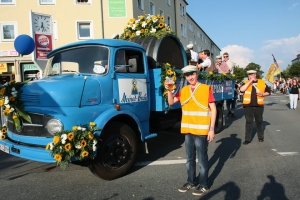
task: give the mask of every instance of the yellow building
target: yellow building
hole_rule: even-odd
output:
[[[186,13],[187,1],[183,0],[0,0],[0,73],[1,83],[13,78],[12,74],[16,74],[16,80],[19,81],[29,78],[34,78],[36,73],[45,67],[46,59],[38,56],[37,45],[37,35],[49,34],[52,45],[50,50],[55,48],[72,42],[90,39],[107,38],[111,38],[114,33],[121,34],[128,20],[139,15],[150,14],[154,15],[159,14],[165,17],[165,23],[170,25],[182,43],[185,48],[188,43],[193,43],[195,47],[195,51],[209,49],[214,56],[219,54],[220,50],[193,19]],[[29,55],[19,55],[16,51],[14,45],[15,40],[20,34],[25,34],[30,36],[36,40],[36,46],[35,51]]]

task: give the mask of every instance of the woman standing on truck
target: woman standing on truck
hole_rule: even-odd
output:
[[[189,65],[181,69],[186,79],[190,84],[184,87],[183,87],[179,94],[173,97],[172,92],[172,87],[174,83],[166,83],[166,88],[168,91],[168,103],[171,105],[179,101],[181,104],[182,110],[181,133],[186,135],[185,136],[186,160],[187,159],[186,165],[188,176],[187,182],[179,190],[179,192],[185,192],[196,187],[197,186],[196,190],[191,194],[198,196],[202,195],[209,190],[208,185],[208,172],[209,170],[207,148],[208,150],[208,143],[213,141],[214,137],[215,137],[214,128],[217,110],[216,111],[215,99],[213,95],[211,87],[205,84],[201,84],[198,80],[197,66]],[[195,148],[197,152],[200,169],[199,180],[196,179],[196,155]]]

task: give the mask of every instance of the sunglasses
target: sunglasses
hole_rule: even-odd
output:
[[[184,73],[184,76],[189,76],[194,74],[196,72],[192,71],[194,72],[190,72]]]

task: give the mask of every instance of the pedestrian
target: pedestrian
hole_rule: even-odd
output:
[[[222,62],[222,57],[223,56],[219,55],[217,56],[216,57],[216,62],[215,66],[218,71],[218,73],[229,73],[230,71],[226,63],[224,62]]]
[[[213,95],[212,88],[208,85],[198,82],[197,66],[189,65],[181,69],[184,75],[189,84],[183,88],[174,98],[172,94],[172,84],[169,85],[165,84],[168,91],[168,103],[171,105],[179,101],[181,104],[182,110],[181,129],[181,133],[185,135],[185,139],[186,159],[187,159],[186,166],[188,176],[187,181],[179,190],[179,192],[185,192],[196,187],[192,194],[198,196],[199,196],[205,193],[209,190],[208,183],[208,173],[209,169],[208,156],[208,143],[213,141],[215,136],[214,129],[216,118],[216,110],[215,99]],[[197,151],[198,161],[200,168],[199,179],[196,178],[196,153]]]
[[[208,50],[204,50],[202,56],[203,62],[197,65],[198,69],[201,71],[209,72],[209,71],[213,72],[217,72],[217,70],[216,70],[214,61],[210,58],[210,51]]]
[[[245,128],[245,140],[242,144],[246,145],[250,143],[252,138],[252,133],[253,119],[255,119],[258,138],[259,142],[264,142],[263,122],[264,102],[264,98],[270,94],[270,89],[265,82],[261,79],[257,79],[257,72],[254,70],[250,70],[248,71],[247,72],[248,76],[248,80],[240,87],[240,92],[244,92],[243,103],[244,113],[246,121]]]
[[[233,74],[234,70],[234,66],[233,62],[229,59],[229,55],[228,52],[224,52],[223,55],[224,61],[227,65],[229,68],[231,74]]]
[[[298,79],[294,78],[292,79],[292,83],[289,87],[290,92],[289,96],[290,100],[290,109],[295,110],[296,110],[297,106],[297,103],[299,95],[299,89],[300,89],[298,85],[297,80]]]

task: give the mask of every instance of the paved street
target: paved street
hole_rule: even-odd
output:
[[[209,146],[209,157],[210,169],[209,178],[211,187],[210,192],[200,198],[193,196],[191,191],[180,193],[176,189],[186,182],[187,177],[185,168],[184,137],[180,135],[178,126],[172,130],[158,134],[157,138],[151,139],[148,143],[149,154],[142,152],[138,155],[137,163],[128,175],[113,181],[105,181],[96,177],[84,166],[71,164],[65,172],[53,164],[39,163],[16,158],[0,151],[0,199],[100,199],[106,200],[111,199],[135,199],[139,200],[166,199],[219,199],[234,200],[273,199],[277,200],[292,199],[299,200],[300,196],[299,190],[300,186],[300,145],[300,136],[299,129],[300,109],[295,111],[288,109],[289,100],[287,95],[278,94],[267,97],[264,116],[265,132],[265,142],[258,142],[257,135],[253,134],[253,139],[249,145],[243,145],[244,137],[244,125],[243,110],[240,103],[236,111],[236,119],[226,118],[226,125],[222,131]]]

